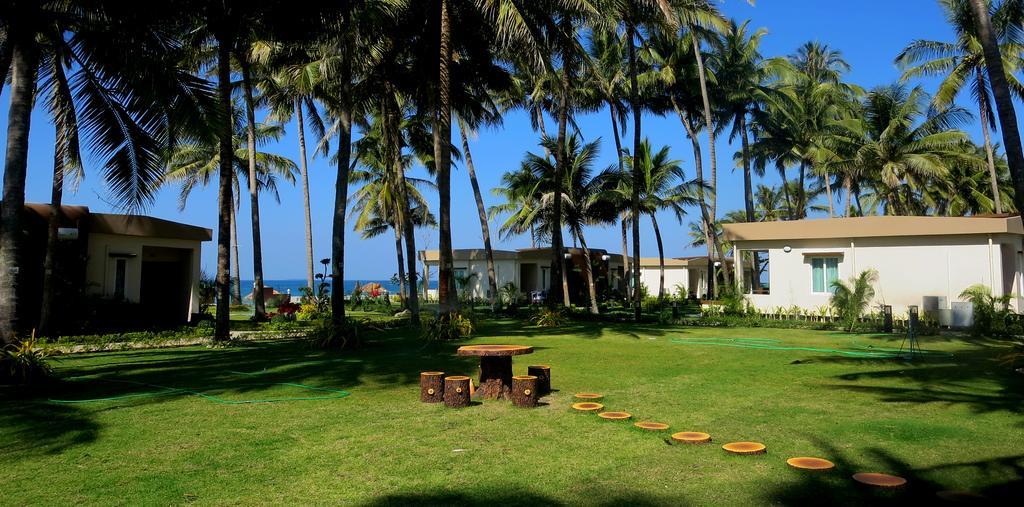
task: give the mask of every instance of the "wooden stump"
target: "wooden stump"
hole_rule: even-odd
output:
[[[539,397],[538,388],[539,377],[529,375],[524,375],[520,376],[512,376],[511,398],[514,405],[518,407],[530,408],[536,406]]]
[[[421,372],[420,381],[421,392],[420,397],[421,402],[428,403],[439,403],[443,401],[444,391],[444,373],[436,371],[430,371],[426,372]]]
[[[446,406],[454,408],[470,406],[470,378],[466,376],[450,376],[444,379],[444,402]]]
[[[551,392],[551,379],[550,366],[546,365],[533,365],[528,367],[528,375],[537,377],[537,388],[539,396],[545,396]]]
[[[512,356],[480,356],[480,377],[479,386],[476,390],[475,397],[486,399],[509,399],[512,387]]]

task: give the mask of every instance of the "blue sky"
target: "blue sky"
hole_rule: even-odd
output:
[[[770,31],[761,44],[765,57],[787,55],[805,41],[818,40],[838,49],[853,68],[847,79],[866,88],[891,83],[900,77],[892,59],[912,39],[950,40],[952,35],[935,0],[860,0],[853,2],[810,0],[761,0],[754,8],[742,0],[727,0],[719,5],[727,16],[740,20],[751,19],[751,28],[763,27]],[[283,186],[278,204],[269,195],[262,198],[261,209],[265,277],[269,279],[303,278],[305,258],[301,187]],[[497,202],[488,190],[498,185],[502,172],[516,168],[526,150],[538,151],[537,138],[523,112],[509,113],[501,128],[477,132],[469,141],[487,206]],[[346,260],[346,278],[376,279],[387,278],[396,271],[393,236],[389,234],[367,241],[350,232]],[[54,130],[41,110],[33,114],[26,199],[30,202],[48,202],[50,192]],[[322,158],[310,162],[311,192],[315,258],[329,257],[334,180],[334,168]],[[166,187],[145,214],[216,229],[216,195],[213,188],[195,190],[183,212],[177,209],[178,188]],[[456,249],[481,246],[480,227],[466,171],[460,166],[453,172],[453,238]],[[689,178],[694,176],[690,144],[675,117],[644,117],[643,132],[655,146],[670,145],[673,157],[680,160]],[[742,174],[732,168],[732,154],[739,148],[719,139],[719,215],[742,206]],[[65,203],[86,205],[96,212],[118,212],[110,202],[98,166],[87,159],[87,175],[76,194],[66,194]],[[607,111],[577,118],[585,139],[603,139],[599,168],[614,164],[614,148]],[[672,215],[660,217],[667,256],[692,255],[700,251],[688,247],[687,224],[678,225]],[[249,231],[248,199],[243,199],[239,223],[242,277],[251,278],[251,235]],[[586,232],[590,248],[604,248],[618,253],[621,248],[618,227],[592,227]],[[298,153],[293,123],[288,125],[288,136],[266,149],[297,159]],[[644,257],[658,255],[650,223],[643,223],[641,244]],[[503,239],[492,237],[494,248],[509,249],[529,246],[529,237]],[[417,232],[417,248],[437,248],[437,236],[434,229]],[[202,267],[207,273],[215,272],[215,243],[204,244]],[[6,118],[9,99],[6,89],[0,99],[0,118]],[[436,213],[436,194],[427,195]],[[980,141],[978,128],[969,128],[970,134]],[[1,129],[0,138],[5,146],[6,129]],[[926,81],[923,85],[930,91],[935,83]],[[554,131],[554,121],[548,118],[549,130]],[[769,176],[765,183],[776,183],[776,177]],[[970,103],[960,103],[973,111]]]

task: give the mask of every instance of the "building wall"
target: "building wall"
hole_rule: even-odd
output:
[[[468,276],[475,275],[470,281],[471,297],[479,299],[484,299],[488,298],[489,285],[486,259],[455,260],[452,265],[456,270],[465,269]],[[512,282],[518,287],[518,265],[515,260],[495,259],[494,263],[497,286],[499,290],[507,283]],[[438,272],[438,263],[428,263],[433,274]]]
[[[91,233],[88,239],[88,257],[86,265],[86,282],[88,292],[107,297],[115,296],[116,258],[109,255],[113,254],[135,255],[131,257],[123,257],[126,261],[124,296],[127,301],[139,303],[141,290],[143,247],[164,247],[191,250],[191,273],[188,315],[183,316],[187,319],[199,311],[199,302],[198,285],[200,277],[201,241]]]
[[[677,285],[683,288],[684,297],[689,291],[689,270],[683,266],[675,266],[667,265],[665,268],[665,280],[664,289],[666,295],[676,295],[678,291]],[[659,295],[660,277],[660,268],[657,266],[641,266],[640,271],[641,283],[646,287],[648,295],[655,296]]]
[[[846,280],[868,268],[877,270],[876,297],[872,304],[890,304],[896,313],[905,313],[909,305],[921,305],[924,296],[946,297],[948,303],[960,301],[959,294],[970,285],[981,283],[992,288],[995,294],[1020,293],[1020,258],[1021,239],[1019,235],[991,235],[992,247],[987,235],[898,237],[777,241],[740,241],[735,244],[741,250],[767,250],[769,254],[769,278],[770,294],[749,295],[750,303],[763,310],[794,306],[811,309],[829,304],[829,293],[813,293],[811,258],[808,254],[835,252],[841,255],[838,266],[839,279]],[[782,248],[787,245],[792,249],[787,253]]]

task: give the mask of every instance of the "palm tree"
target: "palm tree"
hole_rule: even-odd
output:
[[[857,322],[861,317],[875,295],[874,284],[878,279],[877,271],[868,269],[851,278],[849,282],[838,280],[832,281],[830,303],[837,313],[849,333],[853,331]]]
[[[843,142],[850,143],[852,156],[837,163],[840,168],[844,165],[858,168],[875,192],[875,200],[889,214],[921,214],[924,210],[919,198],[920,191],[946,175],[951,163],[972,164],[977,168],[984,167],[984,162],[971,151],[963,149],[969,142],[967,134],[954,128],[968,120],[970,114],[958,107],[936,110],[928,107],[929,96],[919,87],[910,89],[898,84],[874,89],[864,98],[863,115],[839,121]]]
[[[992,25],[989,8],[989,2],[985,0],[970,0],[979,39],[982,47],[1003,136],[1011,176],[1014,183],[1014,203],[1017,210],[1024,210],[1024,156],[1009,84],[998,44],[997,37]],[[1019,14],[1014,16],[1019,20]]]
[[[634,195],[639,192],[640,198],[639,215],[630,216],[634,223],[639,222],[639,216],[646,215],[651,219],[659,254],[659,299],[663,300],[665,296],[665,277],[664,247],[661,233],[657,219],[657,213],[664,210],[671,210],[680,222],[685,214],[685,207],[699,205],[697,189],[701,182],[695,181],[686,181],[684,173],[679,161],[670,159],[669,146],[664,146],[654,153],[649,141],[645,139],[641,144],[639,154],[627,159],[625,179],[632,183],[639,180],[641,185],[638,192],[634,189],[629,189]]]
[[[995,213],[1002,213],[1003,209],[995,166],[995,161],[989,129],[996,126],[996,119],[992,107],[992,94],[985,66],[984,52],[978,37],[969,0],[939,0],[948,22],[956,34],[955,42],[917,40],[909,44],[896,58],[897,65],[904,69],[902,81],[921,76],[939,76],[943,78],[933,99],[937,106],[948,106],[967,87],[977,104],[986,153],[992,198],[995,202]],[[992,18],[1003,22],[1003,26],[994,27],[998,35],[1003,68],[1007,70],[1007,78],[1011,92],[1019,98],[1024,94],[1024,85],[1013,75],[1021,66],[1022,48],[1018,30],[1005,26],[1010,19],[1005,11],[1011,6],[1008,2],[993,7]]]
[[[166,38],[151,15],[111,2],[98,2],[87,10],[68,2],[6,2],[0,8],[0,23],[4,32],[0,60],[5,78],[10,68],[11,90],[0,218],[0,343],[13,343],[25,317],[18,298],[21,215],[23,211],[31,114],[41,70],[44,86],[58,130],[58,158],[73,152],[77,130],[85,134],[91,153],[103,163],[105,178],[115,202],[130,210],[138,210],[151,200],[161,173],[161,146],[173,140],[172,133],[194,109],[189,107],[209,94],[201,81],[186,77],[176,62],[181,47]],[[45,306],[53,306],[52,279],[48,285]],[[51,209],[51,230],[60,211],[59,206]],[[50,327],[50,309],[43,309],[44,325]],[[64,183],[59,180],[54,187],[59,199]],[[67,160],[54,160],[59,165],[66,165]],[[73,75],[64,77],[69,68]]]

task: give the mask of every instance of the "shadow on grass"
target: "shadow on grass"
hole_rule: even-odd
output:
[[[528,491],[521,491],[517,485],[510,485],[500,493],[480,492],[450,492],[446,491],[396,494],[385,496],[369,503],[361,504],[366,507],[404,506],[408,505],[425,506],[481,506],[485,505],[518,506],[557,506],[570,504],[553,497]],[[604,506],[612,506],[627,505],[641,507],[649,507],[669,505],[676,506],[683,506],[691,504],[680,497],[657,497],[641,492],[623,492],[617,490],[613,492],[596,491],[587,495],[594,501],[589,505]]]
[[[948,504],[937,496],[939,492],[952,491],[952,487],[936,482],[928,477],[942,471],[944,476],[975,472],[989,479],[989,485],[973,491],[963,492],[968,504],[1003,505],[1016,504],[1024,492],[1024,456],[1013,456],[970,462],[953,463],[916,469],[888,452],[875,448],[867,449],[872,465],[859,463],[847,457],[837,448],[819,440],[815,442],[825,453],[826,457],[837,465],[833,471],[819,472],[790,470],[788,475],[793,478],[770,489],[766,501],[786,505],[942,505]],[[891,489],[871,487],[854,482],[851,475],[860,472],[878,472],[900,476],[908,480],[906,486]]]
[[[974,342],[971,348],[956,351],[950,356],[925,356],[910,361],[887,359],[830,357],[819,359],[823,362],[864,365],[867,370],[837,375],[837,379],[860,383],[856,385],[835,384],[827,387],[839,390],[875,395],[883,402],[962,404],[979,413],[1003,411],[1018,414],[1024,414],[1024,376],[999,363],[998,358],[1007,347],[1000,345],[987,345]],[[911,385],[904,387],[863,385],[865,381],[874,380],[890,382],[900,381]]]
[[[0,455],[16,452],[46,454],[56,454],[75,446],[92,442],[98,437],[99,425],[93,421],[89,412],[79,407],[54,405],[35,398],[32,393],[20,392],[5,392],[0,389],[0,403],[4,408],[0,413],[0,427],[3,433],[0,437]],[[21,389],[15,387],[5,389]]]

